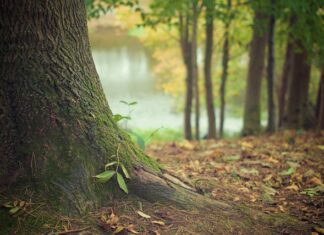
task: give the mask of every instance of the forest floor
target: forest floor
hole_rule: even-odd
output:
[[[286,213],[313,226],[312,235],[324,234],[324,134],[287,132],[270,135],[266,135],[247,137],[234,140],[198,141],[190,141],[150,144],[146,150],[147,154],[155,159],[171,173],[180,177],[186,182],[190,182],[201,192],[208,197],[231,205],[236,204],[242,204],[246,206],[268,214],[279,214]],[[125,220],[125,224],[131,224],[131,228],[144,234],[215,234],[215,230],[220,234],[247,234],[245,229],[231,227],[230,223],[225,226],[224,233],[217,223],[218,230],[210,222],[209,229],[204,230],[203,225],[199,229],[198,223],[208,223],[208,218],[194,212],[177,211],[171,208],[162,208],[158,205],[143,205],[145,215],[138,213],[138,209],[134,208],[132,216]],[[265,234],[273,232],[268,228],[260,226],[259,234]],[[294,232],[281,230],[282,234],[294,234]],[[195,229],[191,223],[196,223]],[[196,217],[196,221],[191,220]]]
[[[273,215],[287,214],[311,226],[313,230],[306,234],[316,235],[324,233],[324,134],[287,132],[283,132],[272,135],[265,135],[241,138],[236,140],[196,141],[188,141],[165,143],[154,143],[147,146],[146,153],[154,158],[172,174],[179,176],[183,181],[190,182],[199,192],[212,199],[224,202],[230,205],[243,205],[254,210]],[[237,221],[244,218],[236,217],[229,217],[225,220],[222,213],[212,215],[199,213],[199,211],[187,211],[156,203],[152,204],[141,199],[133,199],[127,200],[123,199],[114,199],[108,207],[102,208],[91,216],[91,221],[99,225],[97,229],[93,229],[93,223],[86,224],[87,218],[79,219],[64,217],[56,217],[55,225],[43,224],[44,231],[51,231],[55,234],[104,234],[108,232],[122,234],[219,234],[300,234],[288,227],[278,228],[271,228],[257,222],[244,228]]]

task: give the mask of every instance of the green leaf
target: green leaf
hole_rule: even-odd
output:
[[[140,135],[133,131],[129,130],[127,130],[129,134],[133,135],[136,139],[136,142],[141,149],[144,150],[145,150],[145,141]]]
[[[113,118],[115,122],[118,122],[125,119],[127,120],[131,120],[130,116],[124,116],[119,114],[115,114],[114,116],[113,114]]]
[[[295,173],[296,169],[292,167],[288,168],[290,169],[280,172],[279,174],[283,176],[288,176],[294,173]]]
[[[105,169],[107,169],[107,168],[116,164],[117,164],[117,161],[112,161],[114,162],[111,162],[105,165]]]
[[[124,179],[122,175],[121,174],[117,172],[117,181],[120,188],[126,193],[128,193],[128,189]]]
[[[9,214],[13,215],[17,213],[21,208],[22,207],[14,207],[9,210]]]
[[[139,102],[136,101],[134,101],[127,104],[130,106],[132,106],[137,104]]]
[[[224,161],[236,161],[240,160],[241,157],[238,155],[231,155],[233,156],[228,156],[224,157]]]
[[[116,172],[114,171],[108,170],[110,171],[105,171],[95,176],[94,176],[97,180],[98,182],[103,183],[104,183],[108,181],[114,176]]]
[[[120,166],[121,164],[121,168],[124,174],[127,179],[130,179],[130,176],[125,166],[123,166],[125,165],[121,163]]]
[[[126,105],[129,105],[128,102],[127,102],[123,100],[121,100],[120,103],[122,103]]]

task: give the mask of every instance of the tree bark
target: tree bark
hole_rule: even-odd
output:
[[[310,77],[310,73],[311,69],[310,65],[307,60],[307,53],[304,48],[299,46],[300,51],[293,51],[292,56],[293,59],[291,78],[289,82],[288,95],[287,105],[287,109],[284,121],[284,127],[287,129],[296,129],[303,128],[307,116],[308,108],[308,92]]]
[[[242,135],[248,135],[258,133],[260,130],[260,98],[262,77],[264,68],[265,53],[266,41],[266,36],[259,24],[266,19],[266,16],[262,13],[256,10],[254,18],[253,35],[250,50],[250,56],[248,72],[246,93],[245,96],[245,102],[243,128]]]
[[[319,88],[319,100],[318,98],[319,103],[318,122],[318,130],[324,130],[324,64],[322,67],[320,83]]]
[[[287,96],[288,83],[291,71],[292,61],[292,52],[293,48],[292,43],[288,41],[286,50],[285,59],[283,67],[283,71],[281,77],[281,83],[279,97],[279,110],[278,125],[280,129],[283,125],[283,122],[286,104]]]
[[[213,90],[212,77],[211,66],[212,62],[213,46],[213,41],[214,19],[213,15],[214,13],[214,2],[213,0],[208,4],[206,6],[206,26],[205,30],[206,34],[205,59],[204,67],[205,85],[205,93],[206,105],[208,121],[208,126],[207,139],[216,139],[217,135],[216,134],[216,122],[214,104]]]
[[[181,13],[179,19],[180,43],[183,60],[186,70],[186,80],[185,84],[186,90],[185,100],[184,121],[184,135],[185,139],[191,140],[192,139],[191,116],[192,105],[193,95],[193,79],[191,65],[192,61],[191,56],[192,58],[191,47],[191,43],[189,39],[189,17],[187,14],[184,21],[183,17],[184,18],[182,14]]]
[[[273,91],[274,81],[274,71],[275,67],[274,54],[274,41],[275,19],[274,13],[275,5],[275,0],[271,0],[271,13],[269,18],[269,22],[268,43],[268,57],[267,78],[267,84],[268,106],[268,116],[267,131],[270,132],[274,132],[275,130],[275,114],[274,95]]]
[[[223,137],[224,128],[225,114],[225,110],[226,102],[225,98],[226,92],[226,83],[228,75],[228,71],[229,53],[229,29],[231,21],[231,18],[228,18],[225,24],[224,42],[223,47],[222,68],[222,73],[220,89],[220,95],[221,99],[220,106],[220,126],[219,131],[220,137]],[[231,7],[231,0],[227,0],[227,6],[228,12],[230,11]],[[227,17],[230,17],[230,13],[229,16]]]
[[[192,25],[191,46],[191,71],[194,88],[195,108],[195,139],[198,140],[200,139],[200,99],[198,70],[197,59],[197,20],[198,16],[197,1],[193,0],[192,7]]]
[[[63,0],[49,1],[23,0],[1,0],[0,9],[0,141],[0,157],[1,189],[7,192],[21,189],[24,193],[26,188],[35,195],[67,213],[81,213],[98,206],[104,201],[109,187],[94,182],[91,177],[102,172],[106,163],[116,160],[116,154],[131,173],[134,167],[144,165],[153,171],[159,172],[157,165],[142,153],[131,141],[128,135],[118,127],[114,121],[93,63],[88,39],[85,4],[83,0],[67,1]]]

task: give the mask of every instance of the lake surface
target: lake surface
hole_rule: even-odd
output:
[[[97,42],[90,34],[92,50],[94,61],[110,106],[114,114],[130,115],[132,119],[126,123],[130,128],[149,129],[155,129],[159,128],[176,129],[178,130],[183,128],[183,113],[175,112],[172,110],[175,100],[170,96],[156,89],[155,83],[156,79],[152,69],[152,61],[148,52],[140,42],[136,38],[126,35],[117,35],[109,34],[110,40]],[[231,133],[240,131],[242,127],[242,119],[228,117],[225,122],[225,131]],[[207,121],[206,110],[201,110],[201,136],[207,132]],[[128,102],[137,101],[137,105],[131,107],[131,109],[126,105],[121,103],[122,100]]]

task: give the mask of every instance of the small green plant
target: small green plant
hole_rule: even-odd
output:
[[[118,145],[117,151],[116,155],[111,156],[113,157],[117,157],[117,161],[113,161],[105,165],[105,171],[93,177],[97,180],[96,181],[101,183],[105,183],[114,178],[115,177],[120,188],[126,193],[128,193],[128,189],[124,178],[130,179],[131,178],[124,164],[120,162],[119,155],[119,151],[120,145]]]
[[[135,137],[135,141],[139,147],[143,150],[145,150],[145,142],[141,135],[140,135],[133,131],[128,129],[127,126],[128,121],[131,120],[131,116],[130,116],[133,111],[132,107],[136,105],[138,103],[137,101],[129,102],[121,100],[120,103],[127,105],[128,109],[128,113],[125,117],[125,115],[117,114],[113,115],[114,120],[118,123],[119,122],[123,120],[125,120],[125,128],[124,128],[134,139]]]

